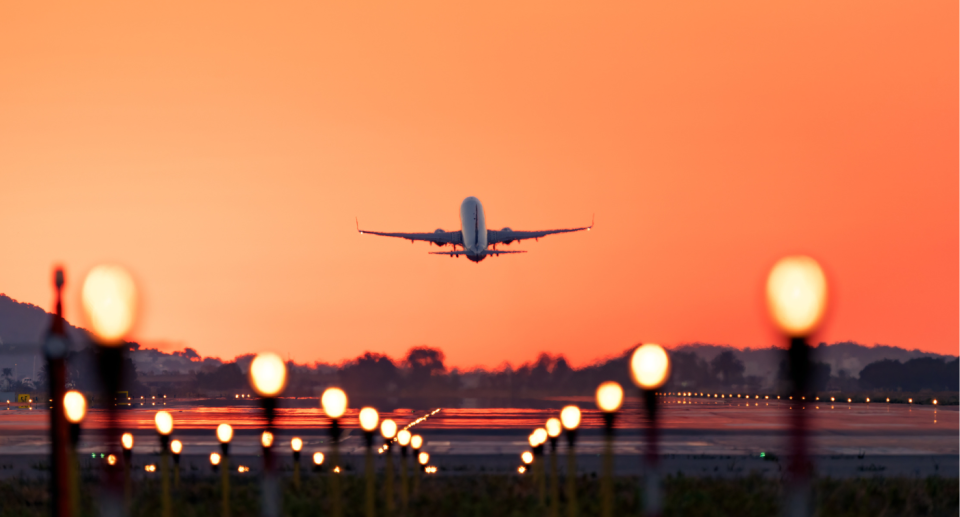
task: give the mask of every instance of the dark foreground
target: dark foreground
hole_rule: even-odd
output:
[[[925,478],[895,478],[819,479],[813,483],[816,516],[958,516],[958,478],[933,476]],[[546,507],[540,505],[540,489],[532,476],[502,475],[446,476],[442,474],[423,477],[418,493],[411,496],[407,513],[400,512],[399,482],[395,484],[398,510],[395,515],[422,516],[529,516],[550,515],[548,496]],[[695,515],[702,516],[769,516],[779,514],[784,488],[780,481],[753,475],[739,478],[698,478],[679,475],[664,477],[665,499],[665,516]],[[4,516],[49,516],[47,485],[43,481],[13,478],[0,481],[0,513]],[[179,489],[173,491],[173,515],[180,517],[221,515],[220,483],[208,478],[196,479],[185,476]],[[290,479],[284,480],[283,515],[296,516],[330,515],[328,481],[326,476],[304,477],[301,488],[295,489]],[[255,477],[231,478],[230,514],[234,517],[258,516],[260,511],[260,482]],[[133,491],[131,516],[160,516],[160,483],[156,478],[139,482]],[[615,515],[640,515],[641,493],[637,477],[616,477]],[[344,475],[342,481],[344,517],[364,515],[365,480],[362,476]],[[579,516],[599,515],[599,480],[590,474],[578,478]],[[94,479],[87,479],[83,486],[82,516],[96,516],[99,486]],[[382,478],[378,478],[377,515],[384,516]],[[558,515],[568,515],[567,500],[561,497]],[[561,479],[561,494],[567,484]]]

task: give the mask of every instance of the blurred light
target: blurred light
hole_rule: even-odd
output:
[[[528,437],[528,442],[531,448],[537,447],[539,444],[537,440],[537,438],[534,433],[531,433]]]
[[[368,432],[372,432],[376,430],[379,420],[378,412],[373,407],[363,407],[359,413],[359,420],[362,429]]]
[[[220,443],[229,443],[232,439],[233,435],[233,431],[232,426],[226,423],[222,423],[218,425],[216,431],[216,435]]]
[[[781,331],[790,336],[797,337],[809,336],[816,329],[825,313],[827,298],[827,285],[826,278],[819,264],[814,259],[804,256],[790,256],[779,260],[772,269],[767,280],[766,290],[768,307],[772,318]]]
[[[241,473],[249,472],[250,468],[242,465],[239,465],[238,468],[238,472]]]
[[[548,436],[553,438],[557,438],[560,434],[562,430],[562,424],[558,418],[553,417],[548,419],[545,425]]]
[[[216,466],[220,464],[221,460],[221,455],[218,453],[215,452],[211,453],[209,458],[210,460],[211,465]]]
[[[414,450],[418,450],[422,447],[423,443],[423,439],[422,436],[418,435],[413,435],[411,438],[411,446]]]
[[[182,442],[179,440],[174,439],[176,440],[171,441],[170,448],[173,454],[180,454],[182,451]]]
[[[111,454],[106,457],[108,465],[113,466],[117,464],[117,458],[115,455]]]
[[[543,428],[538,428],[534,430],[533,435],[537,441],[537,445],[541,445],[547,442],[548,435],[547,431]]]
[[[155,426],[159,434],[166,436],[172,432],[173,428],[173,419],[171,414],[166,411],[158,411],[155,415]]]
[[[272,432],[268,431],[264,431],[261,436],[261,443],[263,448],[271,448],[274,441],[274,436]]]
[[[638,387],[648,390],[654,390],[662,386],[670,375],[670,362],[666,351],[658,344],[643,344],[635,350],[632,356],[630,365],[632,380]]]
[[[932,402],[933,405],[938,405],[938,402],[935,398]]]
[[[886,402],[889,403],[890,401],[890,399],[888,398],[886,398]]]
[[[835,401],[835,397],[830,397],[830,401],[833,402]],[[819,397],[817,397],[816,400],[819,400]]]
[[[517,468],[519,474],[523,474],[526,472],[526,468],[523,466],[519,466],[518,469]]]
[[[149,464],[144,466],[144,468],[146,472],[155,472],[156,470],[156,465],[154,464]]]
[[[302,448],[303,444],[303,443],[302,439],[298,437],[294,437],[291,441],[291,449],[295,452],[300,452]]]
[[[622,405],[624,394],[623,390],[619,383],[612,381],[608,381],[601,384],[596,391],[596,402],[598,407],[603,411],[609,413],[619,410]]]
[[[134,324],[137,304],[137,289],[131,276],[123,267],[112,265],[101,265],[93,268],[87,275],[83,283],[81,296],[83,309],[89,322],[90,330],[101,344],[109,346],[119,346]]]
[[[315,452],[313,455],[313,461],[315,465],[322,465],[324,460],[324,456],[322,452]]]
[[[848,403],[851,403],[852,401],[852,399],[850,398],[848,398]]]
[[[336,466],[333,470],[334,473],[338,473],[338,475],[341,471],[340,467],[338,466]]]
[[[252,387],[261,397],[274,397],[278,395],[283,391],[286,381],[286,367],[281,357],[275,353],[271,352],[262,352],[256,356],[250,365],[249,374]]]
[[[524,451],[521,455],[521,457],[522,461],[526,464],[531,464],[533,461],[533,456],[532,452],[528,451]]]
[[[397,432],[397,426],[395,422],[391,419],[386,419],[382,421],[380,428],[382,436],[386,439],[389,440],[393,439]]]
[[[573,405],[568,405],[562,409],[560,419],[564,428],[568,430],[575,430],[579,426],[581,418],[581,413],[578,407]]]
[[[328,388],[323,393],[321,399],[321,404],[324,411],[328,417],[335,420],[341,418],[344,414],[347,408],[348,401],[345,392],[339,388]]]
[[[870,398],[868,396],[866,399],[867,404],[868,403],[870,402]]]
[[[430,455],[426,452],[420,452],[418,456],[418,460],[419,464],[424,465],[426,465],[429,461],[429,459]]]
[[[909,398],[908,401],[908,403],[912,404],[913,400],[912,402],[912,398]]]
[[[132,434],[128,432],[129,433],[123,433],[121,437],[121,443],[123,448],[129,450],[133,448],[134,442],[134,438]]]
[[[87,403],[83,394],[75,390],[71,390],[66,393],[63,400],[65,416],[70,423],[76,424],[80,424],[83,420],[85,416],[87,408]]]
[[[398,442],[401,446],[405,446],[409,445],[412,435],[407,429],[403,429],[398,432],[397,437]]]

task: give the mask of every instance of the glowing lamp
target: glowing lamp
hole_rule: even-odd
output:
[[[528,451],[524,451],[521,455],[521,458],[524,463],[528,465],[532,463],[534,458],[532,452]]]
[[[313,455],[313,460],[314,464],[318,466],[323,464],[324,458],[324,456],[322,452],[315,452]]]
[[[261,443],[263,448],[271,448],[274,440],[274,436],[272,432],[268,431],[264,431],[261,436]]]
[[[256,356],[250,365],[249,374],[252,387],[261,397],[277,397],[283,390],[286,383],[286,367],[282,358],[274,352],[262,352]]]
[[[607,413],[617,412],[622,405],[624,394],[623,390],[619,383],[612,381],[608,381],[601,384],[596,391],[596,402],[598,407],[603,411]]]
[[[137,290],[132,277],[124,268],[114,265],[101,265],[93,268],[87,275],[83,283],[81,294],[82,304],[91,331],[99,343],[108,346],[119,346],[134,324],[137,306]]]
[[[635,385],[644,390],[654,390],[662,386],[668,378],[670,373],[670,362],[667,353],[659,344],[643,344],[635,350],[631,358],[630,366],[632,379]]]
[[[359,420],[362,429],[367,432],[374,432],[377,428],[379,421],[379,416],[377,411],[371,407],[363,407],[359,413]]]
[[[324,411],[328,417],[335,420],[341,418],[344,414],[347,408],[347,397],[344,391],[339,388],[328,388],[323,393],[321,399],[321,404]]]
[[[868,403],[870,402],[870,398],[868,396],[866,399],[867,404]]]
[[[935,398],[932,402],[933,405],[938,405],[938,402]]]
[[[548,435],[547,431],[543,428],[538,428],[534,430],[533,435],[537,441],[537,445],[541,445],[547,442]]]
[[[232,439],[233,435],[233,430],[231,425],[224,423],[222,423],[217,426],[216,433],[218,441],[223,444],[229,443]]]
[[[381,424],[380,428],[382,436],[387,440],[392,440],[397,433],[397,424],[391,419],[385,419]]]
[[[123,448],[127,450],[131,450],[134,444],[134,438],[132,434],[128,432],[129,433],[123,433],[121,437],[121,443]]]
[[[581,413],[578,407],[573,405],[568,405],[562,409],[560,418],[563,428],[569,431],[576,430],[580,424],[581,418]]]
[[[181,453],[183,448],[182,442],[179,440],[173,440],[170,445],[171,452],[176,455]]]
[[[562,428],[561,421],[557,418],[554,417],[547,420],[545,425],[548,436],[552,438],[557,438],[561,434]]]
[[[522,465],[517,468],[519,474],[523,474],[526,472],[526,468]]]
[[[423,439],[422,436],[418,435],[413,435],[411,438],[411,443],[410,441],[411,446],[414,450],[418,450],[422,447],[423,443]]]
[[[825,312],[827,299],[827,285],[826,278],[819,264],[814,259],[804,256],[790,256],[779,260],[772,269],[767,280],[766,291],[768,308],[772,318],[781,331],[792,337],[804,337],[810,335],[819,325]]]
[[[80,424],[83,420],[85,416],[87,408],[87,403],[83,394],[76,390],[72,390],[65,393],[63,402],[66,419],[73,424]]]
[[[409,445],[412,437],[411,433],[406,429],[401,429],[397,434],[397,441],[401,446],[405,447]]]
[[[418,456],[418,461],[420,465],[426,465],[429,461],[430,455],[426,452],[420,452]]]
[[[294,437],[291,441],[291,448],[293,452],[300,452],[302,448],[303,444],[303,443],[302,439],[298,437]]]
[[[159,435],[168,436],[173,431],[173,419],[171,414],[166,411],[158,411],[155,415],[155,426]]]
[[[211,465],[216,466],[220,465],[221,459],[221,455],[218,453],[214,452],[212,453],[211,453],[209,458]]]
[[[531,433],[528,437],[528,442],[531,448],[534,448],[541,444],[537,441],[537,438],[534,433]]]

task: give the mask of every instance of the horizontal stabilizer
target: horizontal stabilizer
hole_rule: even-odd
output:
[[[526,251],[516,250],[507,251],[493,250],[485,250],[483,254],[487,256],[494,255],[509,254],[522,253],[526,253]],[[464,251],[450,251],[448,252],[429,252],[429,254],[435,254],[452,256],[456,256],[467,255],[468,253]]]

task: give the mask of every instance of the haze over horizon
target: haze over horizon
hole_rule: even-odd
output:
[[[734,5],[570,5],[494,2],[479,6],[427,2],[414,5],[267,5],[175,2],[155,6],[114,2],[56,7],[14,2],[0,7],[0,170],[4,186],[0,214],[0,293],[51,310],[51,269],[58,263],[67,267],[67,319],[81,324],[77,292],[85,271],[102,262],[122,263],[138,277],[144,310],[133,340],[222,358],[271,348],[300,362],[349,359],[368,349],[397,357],[416,344],[441,347],[452,365],[488,365],[491,358],[522,364],[542,351],[563,355],[575,365],[616,353],[643,340],[670,346],[697,341],[755,348],[781,344],[768,323],[761,290],[768,270],[780,256],[802,253],[818,258],[830,277],[829,319],[813,342],[857,341],[956,355],[960,349],[960,189],[957,2],[914,4],[821,1],[798,6],[751,2]],[[595,230],[507,246],[530,253],[474,262],[427,255],[438,247],[356,235],[354,217],[370,230],[422,232],[458,229],[458,203],[471,194],[483,200],[489,228],[537,229],[582,226],[596,213]]]

